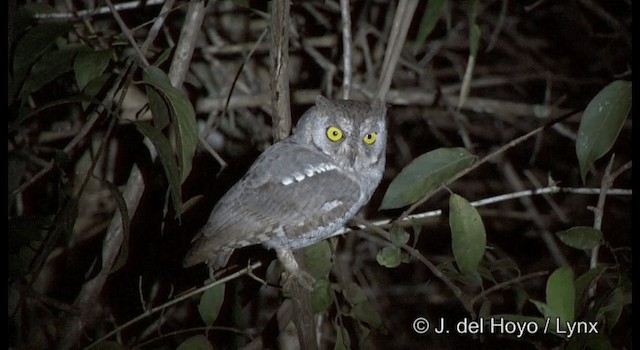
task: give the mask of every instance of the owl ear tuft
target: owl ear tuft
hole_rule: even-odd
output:
[[[376,97],[377,98],[372,99],[371,103],[371,107],[372,111],[379,112],[382,116],[386,115],[386,113],[387,107],[385,102]]]
[[[383,101],[376,97],[377,98],[373,98],[371,102],[372,109],[376,110],[381,109],[386,109],[386,103],[383,102]]]
[[[331,100],[321,95],[318,95],[315,100],[315,105],[320,109],[324,109],[331,105]]]

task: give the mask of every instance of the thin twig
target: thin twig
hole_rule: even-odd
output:
[[[256,44],[252,41],[251,42],[234,44],[235,43],[230,43],[218,46],[217,45],[204,47],[201,50],[203,54],[217,55],[221,56],[243,54]],[[332,34],[322,35],[324,36],[312,37],[298,38],[302,45],[317,48],[331,48],[336,46],[338,41],[336,35]],[[260,53],[268,52],[271,48],[271,42],[263,43],[256,46],[255,52]],[[289,49],[296,49],[296,46],[293,46]],[[302,46],[297,47],[298,51]]]
[[[501,0],[501,7],[500,12],[493,31],[492,31],[490,39],[485,52],[491,52],[493,48],[497,41],[499,35],[504,25],[507,11],[508,9],[508,0]]]
[[[94,347],[103,341],[109,338],[113,335],[127,328],[133,324],[157,312],[165,309],[176,304],[201,293],[213,287],[227,282],[249,273],[258,268],[263,264],[261,262],[257,262],[239,271],[201,287],[177,297],[174,299],[151,309],[142,314],[137,316],[121,325],[96,341],[90,344],[86,349],[89,349]]]
[[[265,37],[268,32],[268,28],[266,28],[251,48],[245,57],[243,61],[238,69],[230,87],[229,90],[224,108],[221,113],[224,114],[227,112],[231,98],[233,94],[234,89],[240,75],[243,69],[253,55],[256,49],[261,43]]]
[[[385,101],[387,93],[390,89],[392,77],[394,72],[403,47],[406,40],[406,36],[418,3],[418,0],[400,0],[398,5],[396,11],[391,32],[389,36],[387,48],[382,66],[380,80],[376,89],[374,96],[381,101]]]
[[[199,137],[200,146],[201,144],[214,158],[220,165],[221,167],[219,171],[218,170],[218,174],[224,170],[228,165],[227,163],[203,137],[201,134]]]
[[[160,13],[156,18],[153,24],[149,30],[147,37],[143,43],[141,47],[141,53],[146,54],[151,44],[152,44],[163,25],[165,20],[173,5],[176,0],[166,0],[163,5],[161,9]]]
[[[623,172],[631,168],[631,162],[626,163],[614,172],[612,171],[615,155],[612,155],[610,161],[605,169],[605,173],[601,181],[600,193],[598,198],[597,205],[593,210],[594,212],[594,221],[593,228],[601,231],[604,211],[604,207],[607,195],[611,194],[611,188],[616,177],[620,175]],[[590,268],[593,269],[597,267],[599,246],[597,246],[592,249],[590,263]]]
[[[521,191],[499,195],[471,202],[472,207],[480,207],[504,201],[511,200],[527,196],[563,193],[567,193],[589,195],[597,195],[601,193],[601,188],[581,188],[561,187],[555,185],[547,187]],[[443,210],[441,209],[409,215],[402,220],[395,222],[401,225],[410,225],[413,221],[417,221],[442,215]],[[614,188],[607,191],[608,195],[631,196],[634,192],[630,189],[622,189]],[[395,220],[389,219],[370,221],[373,225],[385,228]],[[342,228],[336,235],[341,235],[353,231],[353,229],[347,228]],[[357,225],[360,230],[366,227]]]
[[[147,311],[148,309],[146,301],[144,299],[144,294],[142,290],[142,280],[143,282],[142,276],[139,276],[138,281],[138,292],[140,300],[141,308],[142,310]]]
[[[601,231],[604,211],[604,207],[609,188],[611,187],[615,178],[611,176],[611,173],[615,157],[613,153],[605,170],[605,174],[602,178],[601,183],[600,194],[598,198],[597,205],[593,210],[594,212],[594,221],[593,228]],[[590,265],[590,269],[594,269],[598,267],[599,245],[597,245],[591,250]],[[596,283],[592,283],[588,291],[590,298],[595,297],[596,287]],[[624,165],[621,169],[630,166],[630,162]],[[622,172],[620,171],[616,171],[616,176]]]
[[[121,17],[111,1],[112,0],[105,0],[105,1],[111,10],[114,18],[118,24],[123,33],[128,39],[130,44],[136,52],[141,63],[142,67],[148,67],[149,64],[145,56],[138,45],[136,41],[131,32]]]
[[[495,285],[482,291],[482,292],[471,299],[470,302],[473,306],[477,302],[485,298],[489,294],[493,292],[504,288],[510,285],[514,284],[519,283],[525,280],[540,277],[545,275],[549,273],[546,271],[540,271],[517,277],[512,279]]]
[[[547,194],[541,194],[545,200],[563,223],[568,223],[569,219],[562,208],[556,202],[552,197]],[[532,171],[528,170],[524,170],[523,172],[527,179],[536,187],[541,189],[542,185],[535,176]]]
[[[136,9],[145,6],[149,6],[158,5],[163,3],[167,0],[136,0],[138,1],[133,1],[115,4],[113,7],[108,6],[104,6],[92,9],[83,10],[71,13],[67,12],[59,13],[47,13],[39,12],[33,15],[36,19],[45,21],[50,20],[71,20],[79,17],[82,18],[105,14],[112,13],[114,9],[117,11]]]
[[[557,244],[553,234],[548,230],[539,212],[530,197],[526,196],[527,197],[520,197],[520,201],[525,208],[528,215],[537,227],[541,237],[555,263],[559,266],[566,266],[570,264]],[[518,190],[522,190],[524,186],[511,163],[512,162],[506,161],[499,166],[507,180],[514,189]]]

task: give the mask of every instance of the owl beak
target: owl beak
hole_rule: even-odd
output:
[[[357,157],[357,150],[356,150],[349,145],[345,143],[341,148],[340,152],[346,166],[355,167],[355,165]]]
[[[357,159],[356,154],[356,152],[350,152],[349,154],[349,158],[348,158],[350,162],[351,167],[355,167],[356,159]]]

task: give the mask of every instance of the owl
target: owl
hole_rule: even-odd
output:
[[[349,100],[332,100],[319,96],[312,107],[301,117],[292,135],[272,145],[260,155],[247,172],[215,205],[207,222],[192,241],[192,247],[185,257],[183,265],[187,267],[203,262],[216,269],[226,265],[233,251],[238,248],[260,244],[267,248],[275,249],[280,261],[289,272],[295,273],[298,268],[291,251],[304,247],[333,236],[368,202],[382,178],[385,162],[387,131],[385,119],[386,109],[383,103],[375,100],[372,104]]]

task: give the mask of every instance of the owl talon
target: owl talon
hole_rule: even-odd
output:
[[[288,293],[298,286],[301,286],[310,292],[312,292],[314,288],[313,287],[315,283],[315,278],[303,270],[299,269],[294,271],[288,271],[283,274],[283,290]]]
[[[280,262],[283,266],[285,271],[283,274],[283,290],[286,292],[290,292],[294,287],[301,286],[309,291],[313,291],[313,286],[315,283],[315,279],[305,271],[300,268],[291,250],[286,248],[276,248],[276,253]]]

